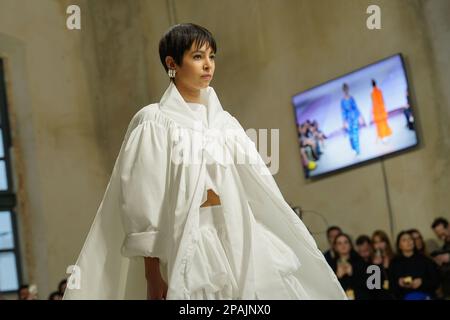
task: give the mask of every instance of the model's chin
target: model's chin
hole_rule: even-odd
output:
[[[209,85],[211,81],[211,79],[202,79],[200,83],[200,87],[203,89],[203,88],[207,88]]]

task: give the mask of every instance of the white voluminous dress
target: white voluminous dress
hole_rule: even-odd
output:
[[[159,257],[162,277],[168,285],[167,299],[346,299],[345,293],[308,230],[283,197],[275,181],[259,154],[253,141],[249,138],[237,119],[223,109],[213,87],[201,89],[201,103],[186,103],[172,81],[160,101],[144,107],[135,114],[128,127],[104,196],[77,260],[72,269],[64,299],[146,299],[146,282],[144,274],[144,257]],[[207,189],[212,189],[220,198],[220,205],[209,207],[199,207],[207,200]]]

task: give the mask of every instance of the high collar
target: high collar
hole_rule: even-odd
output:
[[[182,126],[197,130],[203,130],[205,127],[200,126],[195,114],[188,105],[178,90],[175,84],[171,81],[160,101],[160,110],[167,116]],[[200,103],[204,104],[207,109],[208,127],[205,129],[220,128],[225,118],[226,111],[224,111],[216,94],[212,87],[208,86],[208,87],[200,90]]]

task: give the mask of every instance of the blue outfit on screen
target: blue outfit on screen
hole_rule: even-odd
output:
[[[349,99],[343,98],[341,101],[341,108],[342,116],[343,120],[347,122],[348,124],[347,132],[349,136],[351,146],[353,150],[355,150],[358,154],[360,153],[359,136],[359,122],[360,112],[353,97],[347,98]]]

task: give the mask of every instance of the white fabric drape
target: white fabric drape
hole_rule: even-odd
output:
[[[223,109],[215,92],[211,87],[202,90],[202,102],[208,109],[208,124],[202,123],[182,98],[172,81],[159,103],[143,107],[131,120],[104,196],[76,263],[81,282],[80,288],[71,288],[71,282],[76,283],[72,277],[63,299],[146,299],[146,289],[143,256],[160,257],[162,276],[168,284],[167,299],[195,299],[199,298],[250,299],[345,299],[345,295],[334,273],[328,265],[309,232],[284,199],[275,181],[259,155],[255,146],[236,119]],[[234,279],[234,289],[215,294],[201,295],[192,282],[194,272],[200,272],[201,261],[208,261],[214,254],[217,259],[224,259],[212,245],[220,240],[214,233],[201,231],[200,206],[204,197],[207,172],[217,181],[224,227],[228,235],[227,260]]]

